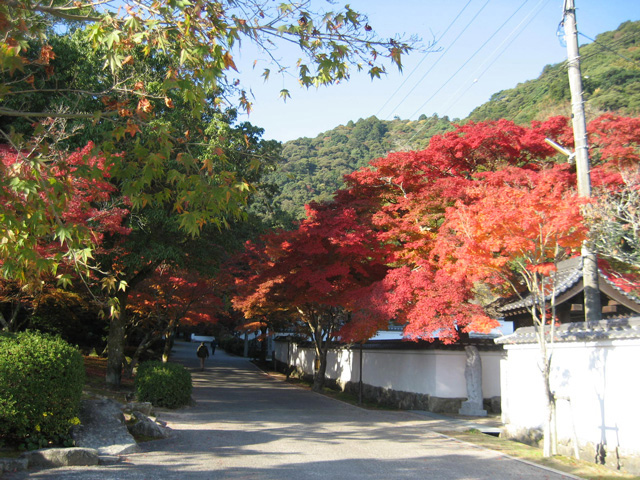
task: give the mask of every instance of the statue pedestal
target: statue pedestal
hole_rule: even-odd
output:
[[[474,416],[479,416],[483,417],[487,416],[487,411],[483,409],[481,405],[479,405],[475,402],[467,401],[463,402],[459,411],[459,415]]]

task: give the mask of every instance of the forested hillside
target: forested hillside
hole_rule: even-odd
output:
[[[624,115],[637,115],[640,111],[640,22],[625,22],[616,30],[598,35],[594,42],[581,47],[581,66],[587,117],[594,118],[603,113],[614,111]],[[570,94],[566,63],[546,66],[539,78],[520,84],[512,89],[501,91],[493,95],[490,101],[478,107],[469,115],[468,120],[479,121],[503,118],[526,124],[532,120],[541,120],[554,115],[571,115]],[[583,37],[580,42],[585,43]]]
[[[372,159],[384,156],[390,151],[414,149],[424,149],[428,144],[428,139],[451,128],[451,123],[448,118],[428,117],[422,115],[418,121],[397,120],[389,121],[382,121],[374,117],[358,120],[319,135],[314,139],[302,138],[285,143],[283,151],[284,162],[273,175],[272,180],[282,190],[277,198],[282,209],[298,218],[304,216],[304,205],[313,200],[320,201],[330,198],[335,191],[341,187],[343,176],[367,164]]]
[[[298,218],[304,217],[304,205],[313,200],[320,201],[328,199],[342,186],[342,177],[365,165],[372,159],[384,156],[390,151],[421,150],[427,146],[431,137],[453,128],[449,117],[421,116],[417,121],[399,120],[385,121],[372,117],[341,125],[314,138],[302,138],[284,143],[283,162],[271,179],[281,190],[276,198],[282,209]],[[614,112],[631,116],[640,114],[640,22],[624,22],[617,30],[601,34],[592,42],[581,48],[582,68],[587,114],[589,120],[605,112]],[[486,103],[478,107],[467,118],[456,122],[494,120],[502,118],[526,125],[532,120],[542,120],[554,115],[570,115],[570,92],[566,64],[547,65],[538,78],[518,85],[512,89],[498,92]],[[581,43],[588,41],[582,38]]]

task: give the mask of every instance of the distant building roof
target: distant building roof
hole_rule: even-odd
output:
[[[570,259],[559,262],[557,266],[556,279],[556,304],[558,305],[568,300],[584,290],[582,279],[582,257],[575,257]],[[640,306],[639,299],[624,291],[614,284],[600,271],[599,280],[600,290],[607,295],[635,312],[640,313]],[[495,309],[500,313],[506,315],[513,311],[533,306],[536,300],[534,294],[528,293],[521,298],[504,304]],[[545,297],[545,301],[550,301],[553,294],[549,294]]]
[[[620,318],[605,320],[594,322],[580,322],[568,323],[557,326],[555,329],[554,341],[559,342],[596,341],[603,340],[626,339],[640,339],[640,317],[632,317],[630,318]],[[532,344],[538,342],[534,327],[523,327],[516,330],[513,334],[504,336],[494,340],[498,345],[513,344]]]

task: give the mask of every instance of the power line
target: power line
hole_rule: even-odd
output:
[[[420,61],[414,68],[411,72],[387,100],[380,108],[376,114],[377,117],[391,100],[401,89],[408,81],[421,65],[430,53],[434,53],[430,51],[426,53]],[[462,14],[473,0],[469,0],[460,11],[445,30],[435,42],[436,46],[444,36],[455,23]]]
[[[629,58],[617,52],[605,45],[595,40],[580,32],[578,32],[579,35],[591,41],[595,44],[606,50],[608,50],[614,54],[632,63],[640,66],[640,62],[636,60],[632,59]]]
[[[546,74],[547,79],[553,79],[565,76],[567,67],[567,60],[559,63],[560,68],[557,69]],[[612,47],[622,44],[627,40],[636,36],[636,33],[630,33],[606,45],[598,43],[598,45],[615,53]],[[452,96],[457,97],[452,104],[448,105],[447,110],[458,102],[461,97],[475,85],[476,81],[474,80],[461,95],[457,95],[459,88]],[[414,133],[409,139],[404,142],[404,146],[401,148],[408,148],[412,142],[425,127],[426,126],[422,126],[414,132]],[[491,67],[510,45],[507,45],[498,56],[493,59],[491,63],[487,66],[477,78],[480,78]],[[582,57],[582,61],[600,54],[601,53],[597,51]],[[541,10],[539,10],[529,21],[526,26],[539,14]],[[522,28],[512,40],[513,41],[521,34],[523,30]],[[539,3],[532,11],[536,9],[541,4]],[[638,63],[631,59],[627,59],[634,63]],[[592,40],[585,35],[584,35],[588,39]],[[491,55],[497,51],[495,50]],[[511,34],[506,38],[508,39]],[[547,0],[548,3],[551,0]]]
[[[525,0],[485,41],[443,84],[412,114],[408,118],[412,117],[422,110],[426,104],[430,102],[442,89],[446,87],[453,78],[484,48],[504,27],[524,6],[530,0]],[[409,142],[414,138],[417,133],[417,131],[404,145],[403,149],[408,146]]]
[[[445,50],[442,54],[427,71],[414,86],[396,106],[392,111],[395,111],[409,96],[422,82],[426,77],[444,57],[451,48],[457,41],[466,31],[472,23],[476,20],[479,15],[490,2],[490,0],[487,0],[486,2],[453,41]]]
[[[449,110],[460,101],[460,100],[478,81],[513,44],[514,41],[523,33],[533,20],[551,0],[540,0],[538,3],[509,34],[501,43],[474,72],[470,77],[474,79],[460,95],[459,93],[463,86],[459,87],[458,90],[450,96],[455,100],[448,105],[445,111]],[[477,75],[475,74],[486,62],[490,58],[497,52],[503,44],[508,41],[510,42],[493,59],[481,73]],[[524,22],[526,22],[525,26],[521,28]]]
[[[408,117],[411,118],[423,109],[425,105],[431,101],[443,88],[447,86],[450,81],[482,50],[504,27],[529,0],[525,0],[498,28],[455,72],[443,83],[441,87],[434,92],[415,112]]]

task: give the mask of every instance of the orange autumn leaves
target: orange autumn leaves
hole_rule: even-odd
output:
[[[264,244],[253,244],[252,276],[238,275],[239,292],[252,292],[236,298],[235,305],[249,317],[259,311],[261,315],[309,305],[343,309],[347,314],[337,334],[342,340],[357,341],[368,338],[391,321],[404,325],[407,338],[454,342],[463,331],[488,332],[497,323],[486,315],[475,297],[474,288],[481,283],[500,296],[532,285],[531,276],[549,277],[555,269],[554,259],[577,255],[590,230],[582,214],[585,200],[577,197],[575,169],[543,142],[548,136],[571,148],[571,129],[567,119],[556,117],[527,128],[505,121],[470,123],[432,139],[428,148],[419,152],[395,152],[346,177],[348,188],[336,193],[334,201],[308,207],[308,216],[294,232],[274,232],[263,238]],[[592,172],[594,187],[614,190],[621,182],[621,169],[639,165],[638,120],[606,116],[592,122],[591,131],[597,141]]]
[[[573,189],[576,178],[567,164],[544,169],[527,169],[512,167],[496,172],[486,172],[477,175],[477,180],[467,191],[467,199],[448,208],[434,254],[438,255],[442,266],[454,276],[464,276],[474,281],[489,281],[499,284],[512,262],[520,262],[524,268],[544,274],[549,274],[558,249],[569,254],[579,250],[588,233],[580,207],[586,200],[578,198]]]

